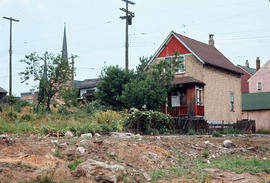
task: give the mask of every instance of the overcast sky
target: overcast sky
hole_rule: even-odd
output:
[[[119,17],[124,14],[118,9],[125,6],[124,2],[120,0],[109,0],[105,1],[97,0],[0,0],[0,16],[12,17],[21,20],[13,25],[13,93],[19,96],[21,92],[26,92],[33,87],[21,84],[18,73],[24,70],[25,66],[18,62],[31,52],[43,53],[47,51],[57,54],[61,51],[63,36],[64,22],[66,22],[67,28],[68,53],[78,55],[75,64],[77,70],[75,79],[82,80],[98,77],[103,66],[117,65],[124,66],[125,23]],[[248,59],[254,68],[256,57],[261,57],[261,65],[270,59],[270,2],[266,0],[228,0],[224,1],[210,0],[199,1],[195,0],[133,0],[137,4],[130,9],[135,12],[135,18],[130,29],[130,67],[135,68],[139,63],[139,57],[153,55],[171,30],[203,42],[208,42],[208,33],[213,33],[216,47],[235,64],[243,64]],[[8,76],[9,22],[1,17],[0,22],[0,86],[8,90]]]

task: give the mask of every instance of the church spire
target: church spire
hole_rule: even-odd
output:
[[[62,49],[62,58],[68,60],[68,55],[67,46],[66,31],[66,25],[65,23],[64,30],[63,44]]]

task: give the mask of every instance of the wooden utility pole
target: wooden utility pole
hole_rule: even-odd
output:
[[[12,18],[13,17],[7,18],[9,17],[4,17],[2,18],[6,19],[10,21],[10,42],[9,57],[9,96],[12,96],[12,23],[13,21],[18,22],[20,21]]]
[[[129,64],[129,53],[128,49],[129,45],[129,40],[128,35],[129,37],[128,30],[128,26],[131,25],[132,25],[132,18],[136,17],[135,16],[135,14],[133,12],[129,11],[129,4],[134,5],[135,5],[135,3],[128,0],[121,0],[124,1],[126,4],[126,9],[122,8],[119,9],[127,14],[124,16],[119,17],[126,20],[126,29],[125,46],[125,66],[126,70],[128,70]]]

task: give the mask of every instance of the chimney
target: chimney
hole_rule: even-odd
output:
[[[256,70],[257,72],[260,68],[260,59],[261,58],[257,57],[256,62]]]
[[[246,60],[245,66],[249,68],[249,62],[250,61]]]
[[[214,34],[209,34],[209,45],[214,47],[214,38],[213,40]]]

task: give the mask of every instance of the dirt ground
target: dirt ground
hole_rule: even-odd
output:
[[[270,136],[264,135],[246,135],[215,137],[208,135],[200,135],[188,136],[184,135],[168,136],[147,136],[127,137],[106,135],[90,137],[58,137],[30,135],[13,135],[9,134],[0,136],[0,183],[35,182],[45,177],[49,177],[56,182],[94,182],[155,182],[149,175],[156,170],[164,170],[175,167],[181,166],[185,160],[185,164],[184,169],[188,169],[195,160],[201,159],[207,163],[211,163],[213,159],[230,156],[241,155],[247,158],[267,159],[270,160]],[[220,182],[229,183],[233,182],[238,183],[258,183],[270,181],[270,175],[265,173],[247,173],[239,174],[228,171],[224,171],[214,168],[209,168],[204,170],[207,174],[205,182],[219,183]],[[80,173],[76,170],[72,170],[67,166],[75,161],[85,162],[90,159],[99,162],[99,166],[88,170],[84,173]],[[194,182],[200,182],[199,178],[184,173],[181,177],[169,177],[156,181],[161,183]],[[115,165],[119,165],[125,169],[120,172],[112,170],[110,176],[111,180],[109,180],[104,168],[108,170]],[[229,139],[237,146],[231,148],[226,148],[222,147],[223,141]],[[206,150],[209,154],[209,157],[203,157]],[[114,175],[116,175],[116,180],[112,180]],[[80,153],[80,148],[83,149]]]

